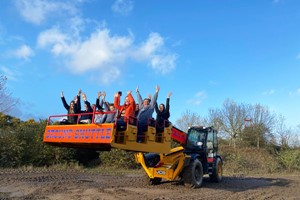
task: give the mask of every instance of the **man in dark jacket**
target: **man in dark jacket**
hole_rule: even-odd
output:
[[[151,118],[152,120],[152,115],[154,111],[155,108],[154,108],[157,101],[158,93],[160,89],[160,87],[158,86],[156,86],[156,91],[151,100],[149,98],[145,98],[143,101],[138,89],[137,87],[136,91],[138,99],[139,107],[139,111],[137,117],[138,122],[137,133],[137,142],[143,142],[143,130],[148,126],[148,122]]]

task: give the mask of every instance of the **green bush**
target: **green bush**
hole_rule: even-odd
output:
[[[280,152],[279,157],[280,162],[284,168],[285,169],[290,172],[292,171],[299,170],[300,170],[300,149],[287,149]]]
[[[14,131],[10,129],[6,131],[2,129],[0,129],[0,167],[15,167],[20,165],[21,164],[20,160],[22,159],[23,145],[21,144],[25,143],[23,141],[19,141],[17,136],[15,132]]]
[[[233,147],[225,146],[220,146],[220,152],[223,159],[224,167],[224,172],[228,174],[254,174],[273,173],[279,170],[280,167],[275,156],[270,154],[267,150],[263,149],[251,148],[238,148],[234,149]]]
[[[46,166],[68,162],[76,162],[75,158],[76,152],[74,149],[61,148],[57,147],[50,146],[43,143],[43,135],[46,125],[46,121],[35,122],[34,120],[30,120],[23,122],[14,118],[4,115],[0,115],[0,121],[3,125],[0,129],[0,167],[11,167],[30,166],[28,165],[37,166]],[[3,122],[7,122],[6,124]]]

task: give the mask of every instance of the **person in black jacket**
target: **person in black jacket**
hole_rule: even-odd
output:
[[[103,111],[103,96],[106,95],[105,92],[98,92],[98,95],[96,99],[96,109],[99,111]],[[102,98],[100,101],[100,97],[102,96]]]
[[[91,106],[89,101],[88,101],[85,93],[82,94],[82,98],[84,101],[84,105],[85,109],[81,111],[80,110],[81,115],[80,119],[80,123],[90,124],[92,122],[93,110]]]
[[[80,113],[81,104],[80,106],[80,98],[81,90],[79,90],[78,95],[71,101],[69,105],[67,103],[65,99],[63,91],[61,93],[61,98],[63,105],[68,112],[68,114],[67,118],[60,122],[60,124],[76,124],[78,119],[78,115],[75,115]]]
[[[158,108],[157,102],[155,105],[155,110],[157,114],[156,119],[156,128],[157,132],[162,132],[164,131],[164,127],[168,127],[170,123],[169,120],[170,114],[169,110],[170,106],[169,107],[170,98],[172,94],[170,91],[166,100],[166,106],[162,103],[161,103]]]

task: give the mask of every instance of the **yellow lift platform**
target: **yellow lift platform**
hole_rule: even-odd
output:
[[[89,124],[73,124],[63,125],[53,122],[55,118],[60,118],[67,115],[57,115],[55,116],[50,116],[44,134],[43,142],[49,144],[59,146],[79,148],[92,148],[102,150],[110,150],[111,148],[115,148],[138,152],[169,153],[171,152],[171,141],[173,140],[183,144],[185,141],[185,133],[170,125],[164,128],[164,131],[160,133],[156,133],[156,126],[148,126],[146,131],[143,134],[143,143],[137,143],[137,126],[127,123],[126,128],[122,130],[118,129],[115,123],[109,123],[97,124],[93,123]]]

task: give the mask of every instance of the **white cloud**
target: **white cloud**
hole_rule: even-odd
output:
[[[274,94],[276,92],[274,91],[276,90],[272,89],[268,91],[264,91],[263,94],[263,95],[268,96],[270,96]]]
[[[131,36],[111,36],[109,30],[107,29],[98,30],[92,33],[90,37],[82,41],[78,39],[70,37],[66,34],[62,33],[58,28],[54,28],[41,33],[38,39],[38,46],[44,48],[50,47],[52,53],[57,56],[62,56],[66,61],[70,72],[79,74],[87,72],[93,72],[91,79],[94,81],[99,82],[100,79],[102,84],[108,84],[119,78],[121,74],[119,67],[121,66],[125,59],[129,57],[128,53],[132,45],[132,40]],[[98,78],[93,74],[99,74]],[[117,67],[111,67],[113,66],[119,66]]]
[[[72,33],[75,37],[77,37],[81,34],[79,33],[84,30],[84,21],[81,17],[75,16],[71,18],[70,17],[69,23],[65,26],[69,26]]]
[[[135,53],[134,57],[138,60],[144,60],[148,61],[149,65],[157,72],[160,73],[165,74],[175,69],[175,64],[177,57],[175,54],[168,53],[165,48],[164,43],[164,39],[157,33],[150,33],[148,38],[146,42],[142,43],[142,44]]]
[[[206,93],[204,91],[200,91],[196,93],[193,98],[187,101],[187,103],[193,105],[197,105],[197,106],[201,104],[207,97]]]
[[[300,88],[297,89],[293,91],[290,91],[289,94],[290,97],[295,97],[300,96]]]
[[[34,51],[27,45],[24,45],[20,46],[17,50],[16,49],[13,53],[14,56],[18,58],[21,58],[27,60],[31,57],[34,56]]]
[[[16,6],[20,13],[23,18],[27,21],[37,25],[41,24],[47,17],[52,16],[56,16],[56,14],[62,12],[67,13],[71,15],[74,15],[77,11],[76,7],[72,4],[76,3],[75,1],[67,2],[56,1],[38,0],[15,0],[15,2]]]
[[[76,51],[71,57],[70,63],[73,68],[76,72],[83,72],[91,69],[100,68],[104,68],[105,66],[118,64],[123,61],[127,56],[128,58],[127,51],[129,50],[132,43],[132,37],[112,36],[109,35],[109,30],[103,29],[104,30],[99,30],[91,35],[91,37],[81,43]]]
[[[109,30],[107,29],[98,30],[91,35],[90,37],[83,41],[71,40],[74,39],[67,36],[69,35],[63,34],[59,29],[55,28],[46,31],[40,34],[38,38],[38,47],[46,47],[50,46],[52,53],[56,55],[67,55],[70,67],[74,73],[80,73],[88,71],[94,69],[102,69],[109,65],[114,65],[120,63],[127,57],[128,57],[127,52],[129,50],[132,43],[132,38],[128,36],[110,36]]]
[[[140,52],[146,57],[150,57],[152,55],[164,45],[164,41],[162,37],[157,33],[150,33],[148,40],[141,46],[139,52]]]
[[[116,0],[114,4],[113,3],[112,8],[113,12],[118,13],[124,15],[128,15],[133,9],[133,1],[129,0]]]
[[[72,39],[68,35],[61,32],[60,29],[56,28],[52,28],[41,33],[40,34],[38,37],[37,42],[38,47],[44,48],[49,47],[51,48],[51,52],[56,55],[67,54],[69,54],[73,52],[72,47],[75,45],[69,43],[74,43]]]
[[[40,33],[37,41],[38,47],[45,48],[49,48],[52,53],[57,56],[62,56],[71,72],[76,73],[82,73],[94,70],[106,71],[112,67],[113,65],[118,72],[126,60],[131,59],[138,62],[146,62],[158,73],[165,74],[173,70],[175,67],[176,55],[166,52],[163,38],[157,33],[151,33],[145,42],[139,45],[134,45],[134,37],[132,33],[126,36],[111,35],[110,31],[106,28],[98,29],[87,38],[82,39],[76,35],[75,37],[70,33],[63,33],[59,28],[55,27]],[[119,75],[122,73],[117,73],[114,75]]]
[[[169,55],[154,55],[151,59],[151,67],[157,71],[159,73],[166,74],[173,70],[175,67],[176,56],[171,54]]]

